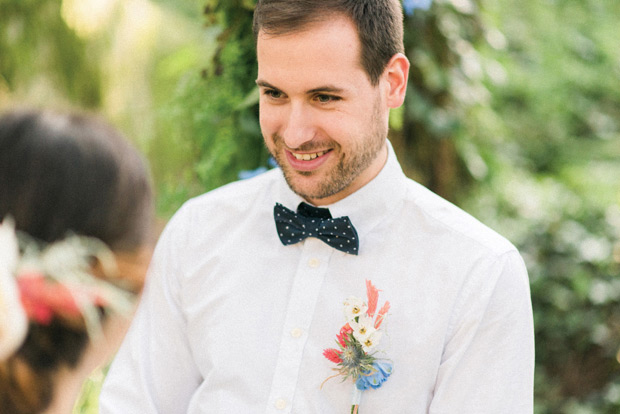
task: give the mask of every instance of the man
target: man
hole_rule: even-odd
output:
[[[327,0],[321,1],[259,0],[254,19],[257,44],[260,123],[266,144],[281,168],[247,181],[232,184],[187,202],[169,223],[156,250],[143,302],[127,338],[109,374],[101,398],[101,413],[341,413],[350,411],[352,382],[333,380],[321,385],[333,372],[333,363],[323,357],[323,349],[333,347],[336,335],[343,325],[343,301],[350,296],[363,297],[368,278],[391,304],[379,353],[393,363],[393,373],[381,387],[363,392],[362,413],[532,413],[533,351],[533,326],[527,274],[518,252],[505,239],[403,175],[387,137],[389,109],[400,106],[404,100],[409,64],[402,52],[402,13],[398,0]],[[280,215],[293,217],[301,202],[330,208],[327,217],[340,218],[357,230],[337,240],[319,234],[287,234]],[[302,205],[298,214],[316,216],[327,212]]]

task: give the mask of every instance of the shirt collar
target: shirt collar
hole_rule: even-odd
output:
[[[360,243],[363,243],[363,236],[393,212],[403,201],[406,190],[405,177],[391,144],[387,139],[388,153],[387,162],[377,176],[358,191],[335,203],[321,207],[329,208],[333,217],[348,216],[355,227],[360,237]],[[304,200],[289,188],[282,174],[280,174],[277,195],[277,201],[294,211],[300,203]],[[360,244],[360,254],[363,254],[363,244]]]

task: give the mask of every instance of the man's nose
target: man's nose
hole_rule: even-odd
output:
[[[287,147],[293,149],[299,148],[305,143],[311,141],[315,135],[315,129],[313,126],[312,115],[311,111],[303,106],[303,104],[291,104],[290,109],[287,115],[286,123],[282,132],[282,136]]]

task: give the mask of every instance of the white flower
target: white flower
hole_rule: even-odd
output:
[[[382,335],[382,331],[375,330],[374,331],[361,339],[356,337],[361,344],[364,352],[369,353],[373,351],[379,343]]]
[[[368,316],[364,315],[359,317],[357,321],[353,320],[348,323],[353,330],[353,334],[356,339],[361,342],[367,337],[376,331],[374,327],[374,322],[372,318]]]
[[[344,303],[345,309],[344,308],[346,320],[350,321],[357,317],[365,314],[368,308],[366,304],[363,300],[356,297],[351,297],[346,299]]]
[[[14,353],[17,348],[21,345],[26,336],[28,324],[26,315],[21,303],[18,289],[14,273],[16,269],[19,257],[19,249],[13,222],[5,219],[0,225],[0,362]]]
[[[19,256],[19,250],[17,238],[15,232],[14,224],[10,219],[6,219],[0,223],[0,262],[2,265],[1,269],[5,269],[10,272],[14,272]]]
[[[382,333],[375,328],[373,318],[366,316],[361,316],[358,320],[349,322],[349,324],[353,330],[353,336],[362,346],[363,350],[367,353],[372,351],[379,343]]]

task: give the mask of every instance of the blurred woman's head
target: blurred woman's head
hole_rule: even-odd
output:
[[[102,121],[87,115],[26,111],[6,114],[0,118],[0,218],[10,214],[15,221],[17,229],[25,232],[43,241],[50,242],[63,238],[69,231],[98,238],[114,250],[130,250],[141,244],[149,236],[151,215],[151,189],[145,164],[140,156],[118,132]]]
[[[92,253],[88,274],[94,284],[102,282],[136,296],[142,287],[150,252],[153,196],[147,167],[141,156],[117,131],[101,120],[86,114],[67,114],[28,110],[8,113],[0,117],[0,220],[10,220],[23,239],[34,241],[45,251],[45,247],[60,244],[65,237],[96,241],[115,258],[116,272],[112,280],[104,259],[96,260],[97,252]],[[29,320],[26,338],[17,350],[0,363],[0,413],[37,413],[43,411],[55,397],[54,381],[59,371],[74,368],[80,363],[89,344],[89,317],[80,314],[78,320],[44,303],[46,296],[38,290],[33,305],[46,305],[51,315],[47,318],[34,318],[24,298],[25,287],[29,286],[23,279],[18,283]],[[110,322],[106,302],[93,295],[97,317],[104,326]],[[44,290],[62,280],[63,275],[51,277],[37,289]],[[73,294],[63,286],[57,295]],[[2,294],[0,290],[0,310],[2,310]]]

